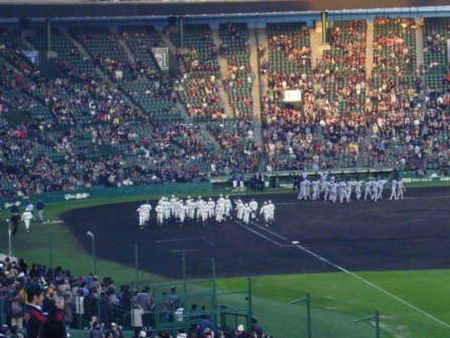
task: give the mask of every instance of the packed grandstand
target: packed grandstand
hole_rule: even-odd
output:
[[[119,186],[171,182],[201,182],[214,177],[283,170],[315,170],[364,167],[410,170],[422,175],[430,171],[448,174],[450,159],[449,121],[450,81],[448,42],[450,35],[450,18],[376,17],[372,22],[364,19],[330,21],[326,45],[316,41],[316,27],[302,22],[267,23],[263,28],[251,28],[245,21],[221,22],[215,30],[207,24],[185,24],[181,35],[176,25],[157,28],[151,24],[92,23],[80,25],[52,23],[51,33],[41,24],[0,26],[0,197],[27,196],[46,192],[74,190],[96,186]],[[46,51],[48,32],[51,37],[51,49],[57,53],[56,76],[48,76],[24,51]],[[169,73],[162,71],[153,51],[154,47],[167,47],[177,60]],[[301,90],[302,100],[292,104],[284,102],[283,96],[286,90]]]

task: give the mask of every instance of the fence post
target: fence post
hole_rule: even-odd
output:
[[[182,268],[183,282],[184,296],[186,300],[187,292],[187,287],[186,264],[186,256],[185,251],[182,251]]]
[[[216,277],[215,258],[211,256],[212,281],[213,293],[213,308],[214,312],[213,319],[214,324],[218,325],[217,324],[219,316],[219,310],[217,298],[217,292]]]
[[[312,338],[311,319],[311,298],[309,293],[306,293],[306,297],[307,317],[307,338]]]
[[[101,323],[101,309],[100,300],[101,294],[100,296],[100,291],[98,291],[97,298],[97,322],[100,323]]]
[[[13,253],[12,252],[12,235],[11,222],[8,218],[7,222],[8,224],[8,256],[12,257]]]
[[[378,310],[376,311],[375,311],[374,315],[369,316],[361,318],[354,320],[355,324],[356,323],[364,321],[373,321],[375,325],[375,336],[376,338],[380,338],[380,314]]]
[[[52,272],[52,277],[54,276],[54,272],[53,271],[54,267],[53,250],[53,237],[51,233],[49,233],[49,266]]]
[[[247,325],[247,329],[250,330],[251,328],[253,316],[252,299],[252,281],[251,277],[248,277],[247,282],[247,290],[248,296],[247,294],[248,300],[248,312]]]
[[[376,311],[374,317],[375,322],[376,338],[380,338],[380,318],[379,318],[380,316],[379,311]]]
[[[0,324],[3,326],[5,323],[5,317],[6,317],[4,305],[4,298],[2,297],[0,297]]]
[[[135,282],[136,288],[139,292],[139,261],[138,244],[135,244],[134,247],[135,265]]]
[[[294,299],[288,303],[292,305],[300,303],[304,303],[306,307],[306,330],[307,338],[312,338],[312,333],[311,312],[311,297],[309,293],[306,293],[304,298]]]

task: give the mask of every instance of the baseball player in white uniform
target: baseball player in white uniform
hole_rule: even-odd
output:
[[[29,232],[30,230],[30,226],[32,218],[33,220],[33,215],[31,211],[30,210],[26,210],[22,213],[21,218],[22,222],[23,221],[25,226],[26,232]]]

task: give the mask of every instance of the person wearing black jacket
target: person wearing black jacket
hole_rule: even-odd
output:
[[[64,323],[61,317],[59,311],[54,313],[50,313],[47,319],[43,323],[39,332],[39,338],[67,338],[66,329]]]
[[[36,207],[38,215],[38,220],[39,218],[40,223],[44,223],[44,211],[45,205],[43,201],[42,200],[38,200]]]
[[[11,215],[11,219],[10,221],[13,226],[12,233],[10,233],[14,236],[16,234],[18,225],[19,225],[21,217],[19,208],[18,207],[16,204],[13,204],[10,208]]]
[[[26,306],[25,313],[27,338],[38,338],[42,326],[46,319],[46,314],[42,311],[42,307],[44,298],[44,290],[37,284],[31,284],[26,287],[26,292],[28,304]]]

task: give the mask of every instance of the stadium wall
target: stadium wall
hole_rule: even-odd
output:
[[[201,14],[186,14],[182,15],[184,24],[209,23],[213,29],[218,28],[220,22],[228,21],[233,22],[246,22],[250,28],[261,28],[265,27],[267,23],[301,21],[311,25],[320,20],[321,16],[321,11],[305,11],[301,12],[245,13]],[[397,8],[382,8],[350,10],[337,10],[327,11],[329,20],[347,20],[364,18],[370,22],[376,17],[384,16],[389,17],[408,17],[412,18],[431,17],[446,17],[450,16],[450,5],[448,6],[436,6]],[[154,15],[128,16],[124,15],[114,16],[91,16],[87,13],[82,16],[63,16],[59,16],[56,14],[43,17],[36,17],[30,16],[27,20],[32,23],[44,22],[48,20],[62,24],[92,25],[92,23],[113,24],[129,24],[150,23],[157,28],[161,28],[167,25],[167,19],[174,15]],[[0,17],[0,23],[18,23],[24,18],[12,17]]]
[[[120,187],[95,187],[71,191],[47,193],[31,196],[0,199],[0,205],[6,206],[10,203],[14,203],[21,199],[28,198],[34,201],[38,199],[42,200],[46,203],[60,203],[66,201],[91,199],[89,200],[114,198],[123,197],[154,197],[164,195],[181,194],[185,195],[216,194],[220,192],[230,192],[232,189],[232,183],[230,177],[224,176],[211,178],[209,182],[187,183],[175,183]],[[401,177],[406,186],[433,186],[450,185],[450,176],[442,176],[435,174],[425,177],[418,177],[412,173],[408,172],[398,174],[392,169],[388,168],[380,169],[361,168],[359,169],[349,169],[331,170],[330,174],[338,178],[365,180],[376,178],[392,179],[396,175]],[[294,177],[303,173],[299,171],[279,171],[277,172],[265,173],[265,187],[272,190],[289,189],[293,188]],[[248,187],[253,174],[246,174],[244,177]],[[310,176],[318,176],[318,172],[314,171],[310,171],[306,173]]]
[[[95,187],[88,189],[82,189],[75,191],[71,191],[47,193],[28,197],[34,200],[40,199],[47,203],[57,203],[72,200],[95,199],[104,199],[120,197],[135,196],[167,195],[178,194],[196,194],[212,192],[213,188],[212,184],[208,182],[201,183],[180,183],[158,184],[137,186],[117,187]],[[1,204],[7,203],[16,202],[19,198],[10,198],[6,199],[0,199]]]

